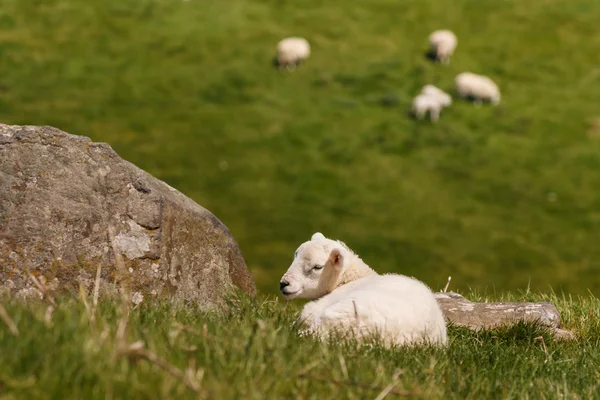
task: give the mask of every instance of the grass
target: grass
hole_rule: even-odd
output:
[[[498,2],[468,0],[332,1],[230,0],[226,1],[116,0],[3,0],[0,9],[0,121],[12,124],[46,124],[109,143],[125,158],[173,185],[215,213],[232,231],[261,290],[273,293],[297,246],[316,230],[345,241],[375,269],[416,275],[434,288],[440,288],[451,274],[459,289],[498,290],[554,290],[582,294],[600,289],[600,246],[596,245],[600,222],[600,141],[598,135],[600,92],[600,33],[597,29],[600,5],[596,0],[509,0]],[[475,107],[461,100],[445,111],[438,125],[413,120],[406,114],[412,98],[426,82],[452,91],[454,75],[465,70],[486,74],[498,82],[504,96],[500,107]],[[287,35],[305,35],[314,47],[311,59],[294,74],[278,73],[271,64],[276,42]],[[444,26],[457,32],[459,47],[449,66],[435,65],[425,58],[427,34]]]
[[[254,300],[235,296],[222,313],[206,314],[192,307],[173,304],[167,301],[151,304],[144,303],[128,312],[116,302],[101,300],[93,318],[82,302],[72,297],[57,298],[57,307],[49,320],[44,303],[7,302],[5,308],[20,330],[16,337],[0,319],[0,399],[85,398],[177,398],[246,399],[281,398],[314,399],[342,398],[353,399],[375,398],[392,385],[388,398],[401,397],[429,399],[510,399],[597,398],[600,394],[600,300],[592,296],[572,298],[529,293],[494,298],[500,300],[553,301],[562,313],[566,327],[575,331],[577,339],[571,342],[559,342],[538,326],[525,324],[489,331],[473,332],[463,328],[450,327],[448,348],[384,349],[375,342],[360,347],[352,342],[321,343],[309,337],[298,337],[294,324],[299,305],[264,296]],[[136,352],[129,345],[141,340],[145,350]],[[492,299],[471,293],[471,300]],[[124,320],[128,322],[125,329],[120,329]],[[175,370],[174,376],[163,368]]]
[[[536,325],[522,325],[477,333],[451,326],[449,348],[383,349],[375,343],[359,347],[354,343],[322,343],[298,336],[293,323],[299,307],[262,294],[257,300],[237,298],[219,315],[167,302],[140,305],[126,317],[118,302],[101,301],[94,318],[80,300],[60,298],[50,319],[46,304],[5,302],[6,313],[19,329],[16,336],[0,318],[0,399],[41,398],[381,398],[382,393],[420,399],[600,398],[600,299],[600,246],[596,245],[600,222],[600,68],[600,3],[593,0],[507,0],[502,2],[463,0],[284,1],[280,0],[87,0],[0,0],[0,119],[3,123],[48,125],[110,143],[123,157],[169,183],[215,213],[231,229],[262,292],[273,292],[297,245],[316,231],[343,240],[379,272],[400,272],[420,278],[437,289],[452,275],[452,289],[473,289],[471,300],[551,300],[560,310],[567,328],[576,331],[576,342],[558,342]],[[501,106],[476,108],[458,99],[436,125],[413,120],[406,114],[413,96],[428,82],[452,92],[454,75],[467,70],[485,74],[497,81],[503,94]],[[277,72],[271,65],[276,42],[289,34],[305,36],[312,44],[312,58],[293,74]],[[442,27],[457,32],[459,47],[449,66],[434,65],[424,57],[427,34]],[[549,288],[575,296],[557,297]]]

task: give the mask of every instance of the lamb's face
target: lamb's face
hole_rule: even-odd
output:
[[[318,289],[319,281],[323,268],[329,257],[331,250],[335,247],[337,243],[324,237],[320,234],[315,234],[311,240],[302,244],[295,252],[293,262],[281,279],[280,284],[280,289],[283,295],[287,299],[301,298],[306,299],[314,299],[322,296]]]

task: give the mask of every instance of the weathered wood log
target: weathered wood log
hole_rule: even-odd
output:
[[[515,323],[521,321],[538,323],[550,329],[556,337],[568,339],[573,338],[573,334],[560,328],[561,322],[560,313],[552,303],[546,302],[503,302],[481,303],[472,302],[455,292],[437,292],[435,296],[447,319],[455,325],[469,328],[473,330],[484,329],[490,329]]]

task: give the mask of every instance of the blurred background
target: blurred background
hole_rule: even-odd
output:
[[[368,1],[204,0],[0,0],[0,123],[48,125],[108,143],[123,157],[173,186],[210,210],[227,225],[238,242],[260,291],[274,292],[298,245],[317,231],[345,242],[378,272],[397,272],[417,277],[438,290],[452,275],[451,290],[475,289],[480,292],[532,290],[600,294],[600,3],[596,0],[372,0]],[[455,97],[454,76],[465,71],[485,74],[497,82],[503,95],[501,105],[476,107]],[[455,100],[436,124],[412,119],[408,113],[412,99],[425,84],[434,84],[452,94]],[[277,42],[287,36],[304,36],[312,46],[311,58],[295,72],[279,72],[272,64]],[[428,35],[436,29],[452,29],[458,37],[458,47],[449,65],[438,65],[425,57]]]

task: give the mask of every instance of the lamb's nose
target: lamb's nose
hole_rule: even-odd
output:
[[[280,290],[282,291],[285,287],[289,286],[290,283],[284,280],[280,281]]]

